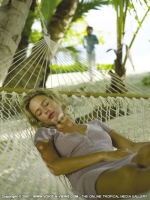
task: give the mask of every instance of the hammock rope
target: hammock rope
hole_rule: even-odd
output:
[[[94,74],[95,72],[94,82],[90,82],[89,71],[84,71],[83,67],[87,66],[87,60],[81,56],[73,56],[73,52],[64,48],[59,46],[54,42],[50,40],[49,36],[44,36],[43,39],[36,43],[34,47],[30,45],[28,48],[24,49],[24,51],[18,52],[14,56],[15,60],[10,67],[11,70],[7,73],[10,77],[7,83],[2,87],[7,87],[18,88],[20,83],[22,88],[29,88],[30,84],[34,86],[31,88],[37,88],[42,74],[45,75],[41,77],[45,82],[46,78],[46,72],[47,68],[50,68],[50,72],[47,83],[47,88],[55,88],[60,91],[80,92],[84,91],[86,92],[105,93],[107,89],[107,93],[112,93],[111,90],[119,94],[118,89],[121,91],[124,91],[121,79],[118,79],[117,75],[111,74],[111,75],[106,71],[93,69]],[[126,89],[128,94],[138,94],[143,95],[141,94],[149,95],[148,92],[144,91],[141,89],[126,82],[125,81]],[[6,69],[5,66],[9,64],[9,63],[14,57],[10,57],[4,61],[0,61],[0,67],[1,73],[6,73]],[[74,65],[74,70],[77,72],[71,72],[71,69],[65,72],[65,68],[68,64],[68,66]],[[56,70],[54,75],[52,69],[57,66]],[[114,82],[112,87],[111,82],[111,76]],[[12,72],[16,72],[12,78],[11,74]],[[33,85],[31,84],[31,80],[35,80]],[[30,52],[28,55],[24,56],[26,52]],[[114,88],[113,86],[117,86]]]
[[[0,191],[3,191],[3,195],[8,195],[19,194],[17,195],[29,194],[30,199],[35,199],[35,195],[41,195],[42,199],[45,195],[49,195],[53,199],[60,199],[58,195],[62,195],[61,199],[66,200],[65,194],[69,194],[71,198],[75,200],[77,196],[71,191],[71,187],[67,179],[63,176],[59,177],[62,181],[50,173],[33,144],[33,140],[35,132],[21,112],[19,104],[21,100],[30,88],[37,88],[41,80],[43,80],[43,87],[46,80],[47,68],[50,72],[46,85],[47,88],[54,88],[60,92],[63,101],[68,105],[68,109],[72,114],[75,121],[79,123],[86,123],[96,118],[104,122],[115,129],[121,134],[130,139],[137,142],[150,140],[150,97],[149,93],[137,87],[133,86],[126,81],[123,89],[123,82],[115,74],[111,74],[101,69],[93,68],[94,78],[94,82],[89,82],[90,78],[86,59],[61,46],[50,39],[50,37],[47,33],[42,16],[40,11],[40,17],[42,22],[43,32],[43,38],[39,42],[24,49],[12,56],[4,60],[0,61],[0,78],[8,71],[9,65],[8,79],[0,90],[0,177]],[[74,65],[75,73],[70,69],[65,71],[65,67]],[[83,200],[79,196],[78,200]],[[55,67],[55,73],[52,72]],[[113,84],[110,83],[113,78]],[[14,57],[14,61],[10,64]],[[127,91],[125,94],[125,88]],[[116,88],[113,87],[115,84]],[[111,93],[113,91],[116,93]]]

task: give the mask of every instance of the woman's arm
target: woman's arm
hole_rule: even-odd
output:
[[[129,140],[116,132],[116,131],[113,130],[109,132],[109,134],[112,140],[113,146],[119,149],[123,149],[126,148],[133,152],[138,152],[140,148],[144,146],[145,145],[150,144],[150,142],[142,142],[136,143]]]
[[[68,174],[76,171],[91,165],[101,161],[108,161],[117,160],[130,154],[131,153],[125,150],[121,150],[106,152],[99,152],[91,154],[74,157],[64,158],[60,158],[51,140],[44,140],[39,142],[38,142],[36,146],[42,157],[47,166],[51,172],[55,175]]]

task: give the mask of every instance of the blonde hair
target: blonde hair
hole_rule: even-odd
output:
[[[32,127],[33,126],[34,128],[38,128],[43,126],[45,127],[49,127],[49,125],[43,124],[45,123],[39,121],[31,112],[29,108],[30,101],[35,97],[40,95],[44,95],[52,99],[58,104],[60,105],[65,114],[66,114],[67,107],[64,102],[63,102],[61,97],[60,94],[53,89],[33,89],[29,91],[23,98],[20,104],[21,109],[23,113],[24,113],[28,120]]]

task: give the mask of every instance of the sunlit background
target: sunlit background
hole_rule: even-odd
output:
[[[96,57],[97,63],[104,64],[102,63],[108,64],[112,64],[116,56],[114,52],[112,51],[107,52],[108,49],[116,49],[117,43],[116,38],[116,13],[113,7],[111,5],[107,6],[100,7],[100,10],[91,10],[85,15],[83,19],[79,20],[73,24],[72,29],[77,32],[80,36],[80,38],[86,34],[85,30],[88,25],[93,27],[93,34],[96,34],[100,39],[100,44],[96,46]],[[149,71],[150,55],[150,31],[149,27],[150,21],[150,14],[148,14],[138,33],[134,42],[131,49],[131,54],[133,62],[135,67],[135,72],[130,64],[131,63],[127,61],[126,65],[127,73],[133,73],[138,72]],[[127,21],[125,31],[125,35],[123,43],[129,45],[130,42],[137,27],[137,23],[135,17],[132,13],[127,15]],[[81,51],[81,54],[86,57],[86,52],[83,47],[81,39],[77,38],[72,36],[73,39],[70,40],[69,44],[74,46]],[[135,1],[135,7],[138,12],[139,18],[142,18],[146,10],[146,6],[145,8],[143,3],[142,7],[139,2]],[[32,28],[35,29],[41,30],[40,22],[35,20],[35,22]],[[66,46],[68,45],[68,41],[63,42],[61,45]]]

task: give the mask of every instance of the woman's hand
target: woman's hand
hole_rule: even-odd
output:
[[[49,140],[42,140],[44,141],[39,141],[36,145],[36,146],[42,157],[45,163],[49,169],[53,174],[57,176],[63,174],[69,174],[89,166],[96,163],[103,161],[109,161],[118,160],[122,158],[131,154],[133,153],[126,149],[124,150],[119,150],[107,152],[97,152],[90,154],[73,157],[65,157],[61,158],[57,152],[53,143],[53,141]]]
[[[118,149],[118,150],[107,152],[106,153],[105,158],[104,156],[104,161],[109,161],[118,160],[122,158],[130,155],[134,153],[127,149]]]

